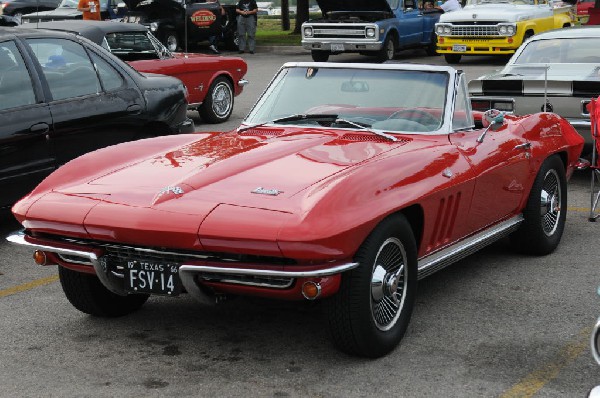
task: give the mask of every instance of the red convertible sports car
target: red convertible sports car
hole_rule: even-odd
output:
[[[247,63],[241,57],[219,56],[189,53],[172,53],[141,24],[106,21],[94,21],[70,20],[68,21],[42,22],[34,25],[37,28],[72,32],[84,37],[102,46],[140,72],[164,74],[179,78],[187,87],[189,108],[197,109],[204,121],[211,123],[220,123],[229,119],[233,109],[235,96],[241,94],[244,85],[248,83],[244,78],[247,71]],[[34,24],[28,24],[30,29]]]
[[[370,357],[384,356],[398,344],[407,328],[415,300],[418,280],[509,234],[516,250],[541,255],[550,253],[558,246],[564,228],[567,206],[567,184],[583,146],[583,139],[564,118],[550,112],[517,117],[492,110],[473,118],[464,74],[450,67],[401,64],[288,63],[282,67],[241,126],[232,132],[171,136],[123,144],[85,155],[60,168],[12,208],[25,230],[8,236],[10,242],[32,247],[37,264],[57,265],[65,296],[79,311],[98,316],[120,316],[139,309],[150,295],[176,296],[186,292],[204,303],[216,303],[229,296],[249,295],[292,300],[324,300],[334,344],[347,353]]]

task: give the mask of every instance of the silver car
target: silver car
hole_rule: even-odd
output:
[[[554,112],[566,118],[586,140],[586,145],[591,150],[590,120],[587,105],[591,99],[600,96],[600,26],[586,26],[560,29],[537,34],[524,43],[510,59],[502,70],[478,78],[469,82],[469,90],[473,109],[483,111],[492,108],[520,115],[543,111]]]

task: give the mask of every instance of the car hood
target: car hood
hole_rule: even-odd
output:
[[[317,0],[319,7],[324,14],[333,11],[383,11],[390,12],[392,11],[386,0],[351,0],[347,1],[337,0]]]
[[[498,4],[481,4],[474,6],[469,5],[460,10],[442,14],[440,18],[440,22],[454,22],[471,21],[475,20],[480,21],[515,22],[540,17],[544,15],[551,15],[552,11],[548,8],[539,8],[526,5]]]
[[[259,128],[240,133],[233,132],[220,134],[147,156],[129,164],[115,166],[80,181],[76,184],[67,184],[53,190],[69,195],[84,193],[88,194],[109,195],[109,202],[131,206],[163,209],[175,207],[175,211],[183,211],[185,201],[194,206],[198,203],[221,203],[268,208],[278,201],[284,202],[314,184],[401,146],[410,140],[394,142],[379,136],[361,132],[329,133],[298,128],[283,129]],[[111,155],[110,151],[99,151],[91,155],[104,158]]]

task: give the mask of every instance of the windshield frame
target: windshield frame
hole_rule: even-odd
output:
[[[376,130],[390,134],[417,135],[431,135],[448,134],[454,131],[452,127],[453,114],[458,86],[459,72],[450,66],[421,65],[413,64],[396,64],[392,63],[378,64],[325,63],[297,62],[290,62],[283,65],[271,80],[267,87],[261,94],[243,121],[240,128],[252,127],[253,125],[270,126],[282,126],[282,124],[261,121],[257,120],[256,115],[260,109],[267,101],[265,98],[272,93],[274,85],[285,76],[290,68],[315,68],[320,69],[327,68],[373,70],[392,70],[426,72],[440,72],[448,74],[448,85],[445,93],[443,115],[441,123],[438,129],[431,131],[395,131],[386,129],[382,130],[371,127],[367,128],[371,130]],[[307,128],[307,124],[291,124],[285,123],[284,127],[302,127]],[[357,130],[350,125],[349,127],[326,127],[329,129],[334,129]]]

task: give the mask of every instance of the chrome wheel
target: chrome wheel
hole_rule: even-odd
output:
[[[382,245],[377,254],[371,280],[371,309],[374,322],[379,330],[386,331],[394,326],[401,312],[405,300],[407,280],[405,273],[406,253],[402,244],[397,238],[388,238]]]
[[[229,84],[223,81],[216,85],[214,89],[211,94],[212,96],[212,108],[215,115],[219,118],[228,117],[232,110],[233,104],[233,93],[231,88]]]
[[[556,231],[561,213],[561,192],[560,181],[558,175],[554,169],[550,169],[545,175],[541,191],[541,198],[540,208],[542,220],[542,229],[547,236],[551,236]]]

